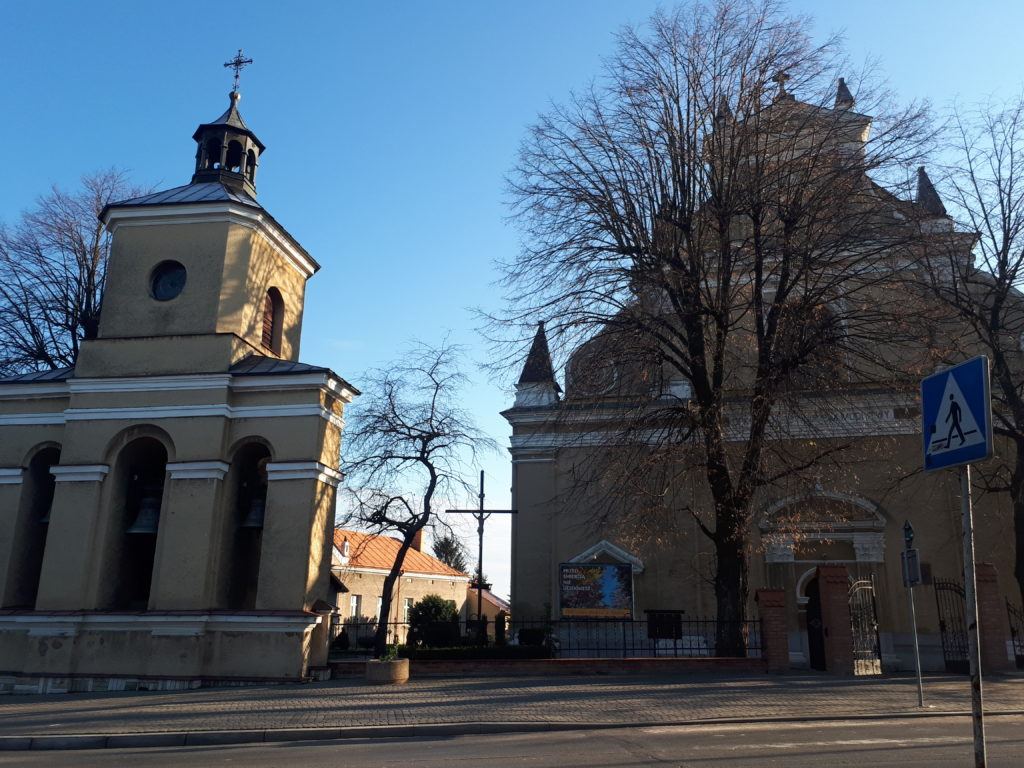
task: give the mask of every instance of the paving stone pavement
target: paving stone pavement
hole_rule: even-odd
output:
[[[868,715],[918,711],[914,678],[838,679],[813,675],[765,676],[731,676],[719,674],[664,678],[628,677],[420,679],[403,686],[368,686],[359,681],[339,680],[326,683],[153,692],[0,697],[0,736],[134,733],[291,728],[474,723],[666,723],[709,719]],[[970,705],[968,680],[957,676],[931,676],[925,679],[925,698],[932,711],[967,711]],[[1001,677],[985,682],[986,710],[1024,710],[1024,677]]]

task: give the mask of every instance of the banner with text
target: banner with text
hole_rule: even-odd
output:
[[[562,618],[608,618],[631,619],[633,615],[633,593],[632,564],[582,563],[565,563],[560,565],[560,605]]]

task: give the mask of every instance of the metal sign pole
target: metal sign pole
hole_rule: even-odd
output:
[[[913,586],[908,587],[909,608],[912,627],[915,667],[916,672],[918,695],[918,706],[924,708],[924,699],[922,673],[917,629],[916,622],[916,616],[913,592]]]
[[[913,548],[914,530],[910,522],[906,520],[903,527],[905,544],[905,549],[902,555],[902,566],[904,584],[908,591],[909,611],[911,623],[918,694],[918,706],[924,708],[923,684],[920,657],[913,587],[921,582],[919,552]]]
[[[987,762],[984,725],[982,678],[981,672],[974,553],[972,504],[970,480],[970,464],[960,466],[961,503],[962,511],[964,569],[966,601],[966,614],[971,684],[973,737],[974,743],[975,768],[986,768]]]

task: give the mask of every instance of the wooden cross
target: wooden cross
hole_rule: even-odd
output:
[[[241,70],[246,66],[253,63],[252,58],[244,58],[241,48],[239,49],[235,57],[231,60],[224,63],[224,67],[234,69],[234,79],[232,92],[234,93],[238,91],[240,75]]]

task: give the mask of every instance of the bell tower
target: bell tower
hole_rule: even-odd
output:
[[[293,361],[298,358],[306,281],[320,266],[285,228],[256,201],[256,174],[265,147],[239,114],[238,73],[248,62],[240,53],[225,65],[236,70],[227,110],[211,122],[201,123],[192,136],[197,144],[194,172],[189,184],[108,205],[100,217],[113,236],[98,337],[84,343],[76,369],[79,376],[169,375],[224,372],[244,358],[255,355]]]

